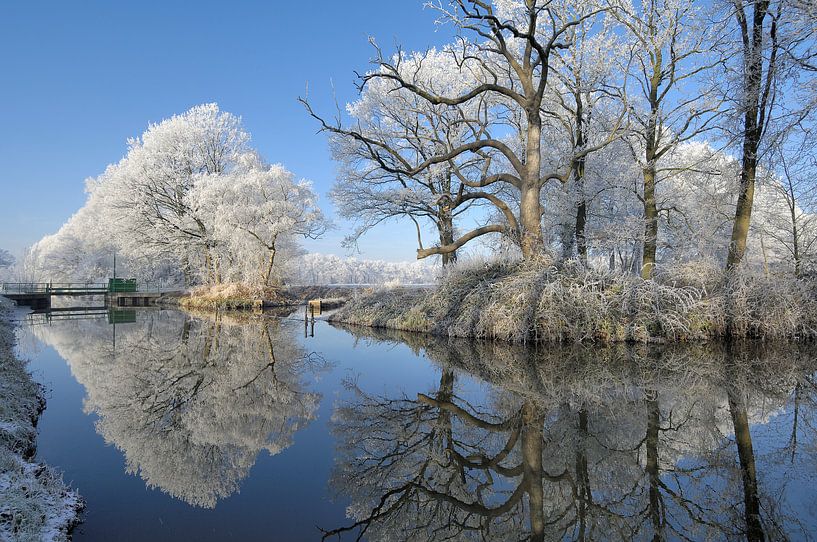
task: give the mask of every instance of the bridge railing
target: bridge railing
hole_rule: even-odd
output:
[[[52,293],[93,292],[104,293],[108,291],[108,285],[103,283],[50,283],[49,290]]]
[[[20,282],[18,283],[0,283],[0,292],[12,294],[43,294],[64,293],[85,292],[104,293],[108,291],[108,284],[100,283],[51,283],[29,282]]]
[[[4,283],[0,284],[0,292],[7,293],[15,293],[19,294],[32,293],[45,293],[48,291],[49,283],[32,283]]]

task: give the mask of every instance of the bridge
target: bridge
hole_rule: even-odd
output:
[[[53,296],[105,296],[105,305],[130,306],[146,306],[152,304],[155,299],[161,296],[161,288],[148,291],[139,291],[136,284],[135,280],[112,279],[107,283],[37,283],[33,282],[25,283],[0,283],[0,295],[15,301],[19,305],[26,305],[36,309],[50,309]]]

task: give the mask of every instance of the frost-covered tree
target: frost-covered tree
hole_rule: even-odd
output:
[[[224,175],[205,175],[197,180],[189,195],[190,207],[197,213],[212,217],[214,239],[233,252],[235,261],[243,257],[256,263],[257,275],[265,286],[272,285],[276,258],[285,243],[285,238],[316,238],[324,233],[327,223],[317,205],[317,197],[308,181],[296,181],[294,175],[279,164],[267,166],[260,166]]]
[[[15,259],[10,252],[4,249],[0,248],[0,268],[7,268],[15,264]]]
[[[438,270],[426,260],[403,262],[390,262],[379,260],[368,260],[353,258],[344,258],[332,255],[312,253],[295,258],[289,263],[286,276],[290,283],[301,285],[347,285],[364,284],[371,285],[430,284],[434,283]]]
[[[146,258],[168,258],[178,263],[190,282],[202,267],[203,281],[216,282],[220,280],[219,262],[214,257],[217,242],[213,231],[215,216],[199,212],[192,207],[188,196],[200,176],[227,174],[256,162],[249,146],[249,134],[242,128],[240,118],[220,110],[216,104],[205,104],[150,126],[140,138],[130,139],[127,156],[106,171],[101,180],[99,190],[104,191],[109,205],[116,215],[113,225],[119,232],[120,241],[127,252],[141,255]]]
[[[790,263],[790,267],[796,276],[801,276],[804,272],[813,270],[817,259],[817,162],[815,155],[817,144],[810,130],[795,129],[791,131],[786,139],[773,149],[771,160],[775,175],[761,186],[757,217],[757,229],[784,249],[780,259]]]
[[[624,71],[616,68],[621,56],[626,54],[621,41],[616,35],[613,19],[600,14],[584,20],[567,32],[565,48],[558,50],[554,56],[553,74],[557,80],[547,94],[543,111],[548,128],[543,130],[543,147],[553,166],[573,159],[572,178],[562,186],[544,189],[542,203],[545,215],[555,211],[560,222],[559,242],[562,260],[572,257],[575,251],[584,267],[588,265],[588,212],[593,199],[599,196],[605,183],[598,183],[602,179],[588,171],[588,161],[593,159],[593,153],[583,153],[589,147],[599,152],[625,132],[623,122],[627,110],[626,81],[621,75]],[[597,8],[593,3],[579,2],[576,9],[591,11]]]
[[[594,149],[585,148],[555,170],[544,170],[542,140],[544,96],[551,83],[550,72],[555,51],[565,48],[571,28],[605,10],[603,6],[593,9],[579,9],[573,5],[540,0],[488,3],[481,0],[470,0],[436,5],[443,20],[454,25],[463,35],[457,43],[445,50],[452,56],[452,64],[473,76],[475,80],[464,89],[436,88],[415,71],[402,69],[406,62],[422,63],[427,54],[413,55],[397,54],[392,57],[378,55],[376,69],[361,77],[361,87],[383,80],[389,81],[433,107],[442,106],[457,108],[479,100],[492,104],[491,111],[497,122],[486,129],[475,130],[451,147],[442,146],[426,159],[398,167],[397,171],[408,177],[414,177],[437,165],[454,165],[492,158],[490,167],[477,168],[478,176],[463,184],[476,188],[507,192],[508,196],[500,201],[512,211],[513,220],[495,221],[463,233],[450,244],[431,248],[418,253],[419,257],[452,252],[471,240],[487,234],[499,232],[517,239],[524,258],[535,258],[544,251],[541,221],[542,211],[540,198],[543,186],[550,180],[566,181],[570,176],[574,162]],[[520,131],[511,134],[516,126]]]
[[[438,239],[437,246],[453,245],[455,237],[455,220],[477,202],[496,206],[498,212],[506,212],[510,220],[515,220],[510,210],[493,194],[473,183],[475,164],[462,158],[421,169],[417,168],[435,155],[457,147],[477,133],[486,129],[490,119],[490,106],[483,97],[455,106],[432,104],[388,79],[371,80],[362,90],[359,99],[346,107],[352,121],[346,127],[338,119],[330,124],[316,115],[306,100],[302,99],[309,112],[322,123],[322,129],[330,133],[330,144],[333,156],[339,164],[339,177],[332,191],[332,196],[342,216],[354,220],[355,228],[346,243],[353,243],[370,228],[390,219],[408,217],[417,227],[418,256],[426,253],[422,240],[422,227],[431,225]],[[449,48],[406,57],[399,67],[406,76],[423,83],[441,93],[457,93],[473,84],[474,74],[459,68]],[[456,260],[456,249],[441,253],[443,266]],[[489,167],[489,160],[479,159],[478,167]]]
[[[784,0],[761,0],[749,2],[723,0],[721,4],[725,15],[731,21],[730,48],[726,49],[727,69],[721,91],[731,106],[732,113],[723,125],[729,142],[740,150],[741,162],[740,184],[734,216],[729,253],[726,264],[728,269],[738,266],[744,258],[750,230],[756,183],[759,171],[772,148],[784,137],[786,132],[814,112],[815,101],[814,90],[817,83],[814,46],[816,14],[813,1],[791,2]]]
[[[161,280],[189,285],[218,283],[227,280],[255,285],[272,283],[273,265],[282,262],[281,254],[297,252],[297,239],[321,235],[326,224],[316,203],[316,196],[307,182],[297,181],[282,165],[268,166],[249,145],[249,136],[238,117],[220,110],[216,104],[205,104],[148,127],[142,137],[129,140],[126,156],[86,183],[88,198],[85,204],[56,234],[43,238],[30,249],[25,262],[28,274],[41,280],[74,281],[100,281],[112,275],[112,260],[116,253],[119,273],[147,281]]]
[[[0,280],[4,280],[11,275],[12,271],[11,270],[15,267],[16,260],[10,252],[4,249],[0,248]]]
[[[719,26],[706,19],[699,4],[691,0],[636,0],[632,4],[626,3],[614,12],[631,36],[631,58],[627,68],[636,90],[632,110],[632,154],[642,170],[643,182],[636,193],[643,204],[644,227],[641,274],[643,278],[650,278],[655,267],[658,247],[660,214],[672,212],[672,202],[660,207],[657,192],[661,180],[684,166],[676,163],[672,169],[665,167],[662,159],[679,144],[701,136],[712,127],[720,104],[706,84],[707,73],[722,60],[714,47],[720,33]]]
[[[30,247],[23,262],[24,272],[28,280],[64,282],[101,282],[104,278],[112,276],[113,256],[119,247],[115,233],[111,228],[111,211],[103,191],[99,191],[96,180],[86,180],[86,191],[88,195],[85,205],[73,215],[69,219],[56,233],[44,237]],[[138,265],[120,252],[121,269],[137,269]],[[145,261],[146,267],[139,269],[141,277],[151,276],[150,272],[145,268],[152,265]]]

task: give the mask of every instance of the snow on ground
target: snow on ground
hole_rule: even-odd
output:
[[[25,366],[25,362],[17,358],[14,351],[15,342],[14,327],[11,321],[11,303],[0,297],[0,541],[61,541],[68,540],[71,527],[77,523],[83,504],[80,496],[65,485],[60,474],[53,468],[33,460],[36,436],[36,422],[45,405],[43,388],[33,381]]]

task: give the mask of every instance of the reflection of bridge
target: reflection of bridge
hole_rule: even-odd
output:
[[[62,321],[107,319],[109,324],[115,324],[134,323],[136,320],[136,312],[133,310],[113,310],[103,306],[96,306],[92,307],[80,307],[54,308],[43,311],[36,311],[25,315],[25,320],[28,325],[48,325],[53,322]]]
[[[135,281],[131,282],[132,287],[125,289],[118,288],[124,282],[119,279],[114,279],[107,284],[100,283],[0,283],[0,295],[15,301],[19,305],[26,305],[36,309],[46,309],[51,307],[51,297],[56,296],[105,296],[105,305],[140,306],[146,306],[152,304],[155,299],[161,296],[161,290],[143,291],[137,291]]]

